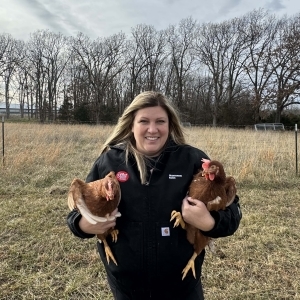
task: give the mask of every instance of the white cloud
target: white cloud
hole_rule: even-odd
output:
[[[71,35],[75,36],[77,32],[81,32],[93,38],[108,36],[118,33],[122,31],[127,34],[130,34],[131,28],[141,24],[153,25],[158,30],[167,28],[170,24],[177,25],[183,18],[191,17],[200,23],[205,22],[218,22],[241,16],[248,12],[261,7],[279,15],[285,14],[289,15],[300,12],[300,2],[297,0],[225,0],[221,1],[217,0],[155,0],[151,1],[145,0],[108,0],[110,1],[99,0],[1,0],[0,13],[0,33],[10,33],[15,38],[26,40],[30,34],[39,29],[48,29],[54,32],[60,32],[66,35]]]
[[[266,7],[267,8],[271,11],[276,11],[274,12],[281,10],[285,8],[285,5],[281,2],[285,2],[281,0],[272,0],[267,2]]]

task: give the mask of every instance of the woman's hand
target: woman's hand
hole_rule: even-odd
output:
[[[116,225],[116,219],[111,221],[101,222],[95,223],[97,224],[92,224],[90,223],[82,216],[79,222],[79,226],[82,231],[89,234],[102,234],[106,232],[108,230]],[[118,210],[117,208],[112,214],[111,212],[111,216],[115,216],[117,214]]]
[[[183,199],[182,208],[182,216],[185,222],[186,222],[199,229],[203,231],[208,231],[214,228],[215,222],[214,218],[212,217],[210,213],[207,209],[204,203],[196,199],[194,199],[190,197],[186,197]]]

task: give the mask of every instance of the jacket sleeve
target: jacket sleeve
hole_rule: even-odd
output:
[[[224,210],[216,211],[212,211],[211,214],[212,216],[215,220],[215,225],[213,229],[212,230],[203,232],[204,235],[214,238],[224,237],[228,236],[233,235],[236,230],[238,229],[240,222],[242,218],[242,214],[239,203],[239,198],[240,197],[236,196],[234,202],[230,205]]]
[[[74,209],[68,214],[67,219],[67,224],[71,232],[76,236],[80,238],[91,238],[95,236],[94,234],[88,234],[82,231],[79,226],[79,222],[81,218],[81,213]]]

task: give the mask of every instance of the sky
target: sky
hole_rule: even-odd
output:
[[[286,15],[292,16],[300,12],[300,0],[294,0],[34,0],[33,0],[1,0],[0,9],[0,34],[6,33],[11,34],[13,38],[26,41],[30,38],[30,34],[40,29],[58,33],[59,32],[66,36],[76,36],[79,31],[94,39],[101,37],[107,37],[122,32],[130,36],[131,29],[141,24],[152,25],[158,30],[166,29],[170,25],[177,25],[183,19],[191,17],[199,23],[212,22],[219,22],[231,19],[235,17],[240,17],[245,14],[256,9],[262,8],[279,17]]]

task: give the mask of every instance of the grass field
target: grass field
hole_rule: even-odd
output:
[[[112,128],[107,126],[51,125],[11,123],[6,122],[5,127],[5,160],[0,169],[0,299],[89,299],[112,300],[102,264],[95,249],[96,239],[80,240],[72,235],[66,225],[66,217],[68,213],[66,194],[70,183],[74,177],[85,178],[94,161],[98,156],[100,147]],[[279,299],[300,299],[300,282],[299,278],[300,260],[299,244],[300,228],[300,179],[296,176],[295,153],[295,132],[261,132],[225,129],[201,128],[187,128],[186,132],[189,143],[204,150],[209,156],[223,162],[228,175],[234,176],[237,181],[243,216],[240,228],[233,236],[217,240],[217,246],[222,248],[226,255],[223,260],[208,253],[203,268],[203,282],[206,300],[229,299]]]

